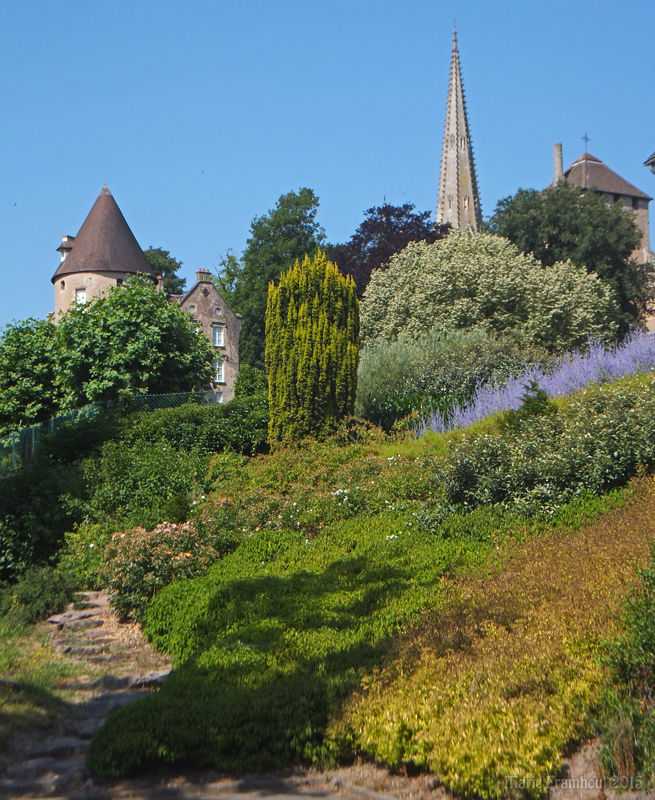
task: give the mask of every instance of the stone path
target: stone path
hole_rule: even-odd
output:
[[[102,665],[103,676],[94,680],[86,675],[72,681],[66,688],[73,690],[73,701],[51,729],[44,731],[30,731],[28,736],[17,736],[9,753],[10,761],[0,773],[0,797],[68,797],[79,791],[92,788],[85,766],[85,756],[91,737],[113,711],[159,686],[170,670],[170,662],[150,649],[136,625],[121,625],[109,605],[107,592],[85,592],[83,603],[71,604],[65,612],[48,620],[53,626],[51,645],[54,651],[76,658],[91,665]],[[140,671],[141,664],[152,668],[147,671]]]

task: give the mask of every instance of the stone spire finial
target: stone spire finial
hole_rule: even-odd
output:
[[[482,217],[473,152],[469,130],[459,58],[456,29],[454,28],[449,87],[443,143],[439,192],[436,219],[437,223],[449,222],[453,228],[466,229],[476,233],[481,229]]]

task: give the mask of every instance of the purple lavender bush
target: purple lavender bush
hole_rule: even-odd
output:
[[[502,411],[517,410],[521,405],[526,386],[534,380],[552,398],[566,395],[585,388],[591,384],[607,382],[624,376],[652,370],[655,366],[655,335],[637,332],[628,337],[621,343],[608,348],[598,341],[590,341],[586,351],[575,350],[563,357],[549,371],[537,365],[528,366],[521,374],[501,385],[479,383],[470,402],[444,413],[436,411],[423,420],[415,430],[418,436],[430,429],[438,433],[468,426],[486,417]]]

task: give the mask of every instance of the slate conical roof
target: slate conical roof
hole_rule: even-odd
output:
[[[53,276],[52,282],[65,275],[88,272],[145,273],[156,281],[156,276],[109,190],[105,185],[74,240],[72,248]]]
[[[456,31],[454,30],[449,87],[443,145],[439,192],[436,219],[438,223],[449,222],[453,228],[468,229],[475,233],[480,230],[482,223],[481,207],[466,108],[457,43]]]

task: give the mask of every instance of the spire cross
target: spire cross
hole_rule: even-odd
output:
[[[585,152],[587,152],[588,148],[588,142],[590,141],[590,137],[587,136],[586,131],[585,134],[583,137],[581,137],[585,143]]]

